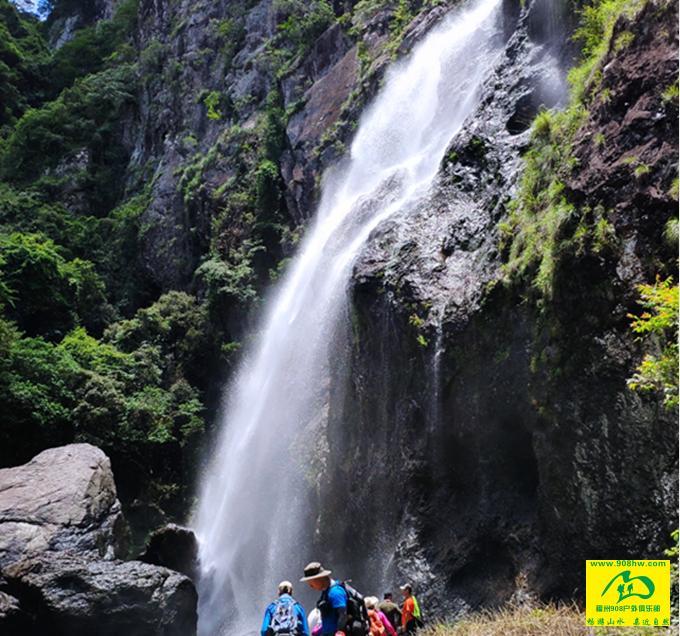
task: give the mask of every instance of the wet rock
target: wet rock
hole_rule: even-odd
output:
[[[453,140],[443,160],[440,173],[431,195],[415,209],[404,210],[374,232],[355,267],[355,279],[364,285],[370,277],[377,277],[381,288],[395,292],[396,305],[427,304],[427,311],[416,311],[424,322],[444,321],[465,324],[469,316],[478,308],[486,286],[497,276],[498,260],[495,227],[515,187],[521,164],[521,153],[528,141],[528,124],[515,128],[520,110],[525,121],[530,121],[541,106],[553,106],[566,96],[556,57],[549,50],[531,40],[524,29],[519,28],[507,44],[503,60],[482,88],[481,104]]]
[[[167,567],[183,574],[196,581],[198,570],[198,544],[194,532],[190,529],[174,524],[169,524],[154,531],[149,538],[145,551],[140,555],[139,560],[151,564]]]
[[[357,49],[354,47],[348,51],[319,79],[305,92],[302,98],[305,104],[304,109],[291,117],[286,132],[292,149],[283,154],[281,163],[282,175],[287,184],[286,194],[290,209],[294,211],[298,222],[302,222],[312,214],[317,185],[316,180],[321,170],[322,163],[314,153],[323,135],[337,123],[344,104],[356,84],[358,73],[358,64]]]
[[[57,635],[78,634],[99,634],[109,636],[128,634],[132,636],[181,636],[195,634],[197,598],[195,588],[188,578],[170,570],[134,561],[129,562],[88,560],[77,554],[64,552],[54,555],[42,555],[26,559],[5,569],[4,574],[8,586],[29,610],[33,624],[34,633],[48,633]]]
[[[141,240],[141,252],[140,257],[143,267],[156,284],[165,289],[180,289],[188,284],[198,261],[198,254],[193,233],[189,230],[191,225],[177,181],[175,171],[182,162],[176,148],[169,146],[166,150],[167,163],[160,164],[155,176],[151,203],[143,213],[141,220],[148,228]]]
[[[342,29],[339,24],[335,23],[319,36],[301,64],[296,67],[294,71],[281,80],[281,87],[286,105],[290,105],[303,98],[304,92],[329,72],[353,46],[352,42]]]
[[[408,54],[415,45],[435,26],[450,12],[446,6],[436,6],[432,11],[420,13],[408,26],[398,49],[399,56]]]

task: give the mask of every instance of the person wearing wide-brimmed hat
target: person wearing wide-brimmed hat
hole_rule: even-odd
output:
[[[347,593],[341,584],[331,578],[331,571],[326,569],[318,562],[311,562],[304,569],[304,574],[300,581],[305,582],[313,589],[322,592],[316,607],[321,611],[322,623],[321,635],[326,636],[345,636],[347,628],[348,616],[347,612],[348,598]]]

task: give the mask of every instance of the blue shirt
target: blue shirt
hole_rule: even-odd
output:
[[[334,635],[337,630],[338,624],[337,610],[342,609],[346,610],[348,599],[346,591],[339,582],[332,580],[329,588],[321,594],[320,602],[326,600],[328,604],[325,611],[322,610],[322,635]]]
[[[291,601],[294,603],[294,608],[298,621],[298,629],[297,631],[299,635],[310,636],[308,629],[306,615],[305,611],[301,604],[297,602],[288,593],[280,595],[278,600]],[[277,601],[273,601],[266,609],[261,629],[261,636],[268,636],[269,632],[268,630],[275,612],[276,611]]]

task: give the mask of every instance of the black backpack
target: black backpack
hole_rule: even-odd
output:
[[[348,600],[347,608],[349,633],[353,636],[367,636],[370,632],[370,621],[365,603],[364,598],[356,589],[349,585],[349,581],[344,581],[340,583],[347,594]]]
[[[367,609],[364,602],[364,597],[346,581],[338,582],[335,585],[340,585],[346,593],[347,597],[347,613],[348,617],[347,626],[347,634],[350,636],[368,636],[370,629],[370,622]],[[323,594],[317,606],[323,614],[326,610],[326,605],[328,602],[328,589]]]

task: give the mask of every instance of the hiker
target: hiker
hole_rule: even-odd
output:
[[[384,592],[383,599],[377,606],[377,608],[386,615],[392,625],[397,628],[401,625],[401,612],[397,604],[393,600],[393,596],[391,592]]]
[[[307,583],[311,588],[322,593],[316,605],[321,614],[322,623],[321,636],[366,636],[368,632],[368,618],[363,599],[355,590],[345,583],[332,579],[330,570],[326,570],[319,562],[311,562],[304,569],[304,575],[299,581]]]
[[[397,633],[386,615],[382,611],[378,609],[378,597],[366,597],[365,602],[368,612],[370,624],[370,636],[383,636],[386,634],[390,636],[397,636]]]
[[[402,608],[402,623],[401,634],[411,634],[416,632],[418,628],[423,627],[422,615],[418,601],[412,592],[412,587],[410,583],[406,583],[400,587],[404,600]]]
[[[278,599],[271,603],[266,609],[261,629],[261,636],[283,635],[290,636],[310,636],[308,630],[305,609],[292,597],[293,587],[289,581],[282,581],[278,587]]]

